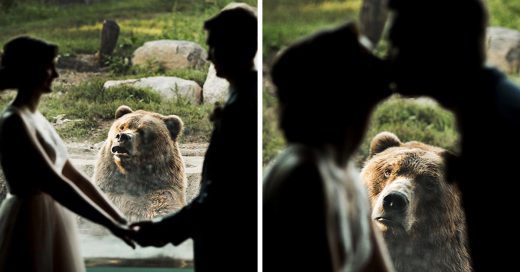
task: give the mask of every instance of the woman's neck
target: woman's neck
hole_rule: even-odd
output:
[[[38,92],[33,90],[19,89],[16,96],[12,103],[12,105],[16,106],[17,107],[24,107],[28,109],[32,112],[35,112],[37,109],[40,101],[41,95],[42,94]]]

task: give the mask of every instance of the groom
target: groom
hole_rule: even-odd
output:
[[[228,99],[223,108],[215,112],[213,117],[214,128],[203,166],[200,195],[187,206],[178,212],[153,222],[149,221],[136,223],[130,227],[136,231],[133,238],[139,245],[161,247],[168,243],[179,244],[189,238],[194,239],[194,255],[195,271],[257,271],[257,109],[257,73],[254,67],[254,59],[257,49],[257,18],[254,9],[248,5],[235,3],[227,6],[218,14],[205,22],[204,27],[208,33],[207,42],[209,49],[208,58],[214,65],[218,76],[227,79],[230,84]]]

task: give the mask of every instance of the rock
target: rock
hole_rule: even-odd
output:
[[[488,64],[495,66],[504,72],[512,74],[518,74],[520,71],[520,32],[512,29],[497,27],[489,27],[487,31],[487,60]]]
[[[221,78],[217,76],[215,68],[213,64],[211,64],[208,72],[206,80],[203,86],[203,103],[209,104],[207,103],[213,104],[220,101],[225,101],[228,95],[229,82],[225,79]]]
[[[147,42],[136,50],[133,55],[132,62],[135,66],[153,67],[171,70],[180,69],[202,69],[206,63],[207,53],[201,46],[196,43],[188,41],[168,40],[159,40]]]
[[[193,103],[200,104],[202,100],[202,89],[195,81],[187,80],[175,77],[168,77],[161,76],[157,77],[152,77],[137,79],[120,80],[108,81],[104,83],[103,88],[106,89],[119,86],[126,85],[138,88],[149,88],[157,92],[164,98],[168,99],[179,98],[183,98],[187,99]]]

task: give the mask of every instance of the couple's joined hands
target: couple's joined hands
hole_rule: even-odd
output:
[[[117,222],[109,229],[112,233],[114,235],[118,237],[135,250],[135,243],[143,247],[152,246],[157,247],[161,247],[165,246],[169,242],[164,237],[163,232],[159,224],[152,221],[144,221],[133,223],[129,225],[125,222]]]

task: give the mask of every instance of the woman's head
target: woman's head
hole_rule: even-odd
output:
[[[54,61],[58,52],[58,46],[27,36],[21,36],[12,39],[4,45],[3,52],[1,56],[0,69],[0,90],[8,89],[35,88],[42,88],[46,91],[50,91],[50,85],[53,79],[58,76],[54,66]]]
[[[294,44],[281,53],[272,68],[271,75],[280,104],[280,125],[286,137],[289,142],[300,142],[308,144],[320,144],[340,140],[347,133],[361,139],[370,113],[375,104],[389,95],[388,81],[384,72],[384,63],[371,54],[369,50],[360,43],[358,31],[354,24],[350,23],[334,29],[317,33]]]

